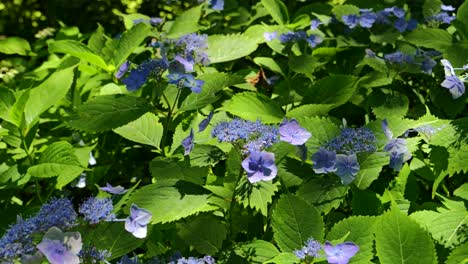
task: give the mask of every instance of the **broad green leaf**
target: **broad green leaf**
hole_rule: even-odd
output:
[[[147,209],[153,214],[151,221],[153,224],[171,222],[202,212],[212,211],[217,209],[217,207],[208,204],[208,199],[209,195],[199,186],[192,183],[174,180],[163,180],[153,184],[147,185],[135,191],[129,199],[128,204],[136,203],[140,207]]]
[[[400,263],[404,264],[408,263],[421,264],[433,264],[437,263],[437,258],[435,252],[434,245],[428,233],[424,230],[413,220],[399,211],[399,209],[394,206],[391,210],[387,211],[376,225],[375,231],[376,249],[380,263],[385,264],[395,264]]]
[[[95,97],[78,108],[76,113],[72,116],[68,123],[68,126],[75,129],[90,132],[99,132],[109,130],[123,126],[135,120],[151,110],[150,104],[144,99],[137,97],[126,95],[107,95]]]
[[[25,39],[18,37],[9,37],[4,39],[0,39],[0,53],[9,54],[16,54],[25,56],[30,55],[34,55],[29,44]]]
[[[272,17],[278,24],[283,25],[288,23],[289,17],[287,8],[283,1],[279,0],[260,0],[264,7],[265,7]]]
[[[16,100],[15,96],[12,90],[2,86],[0,86],[0,118],[9,121],[10,119],[10,110]]]
[[[216,253],[222,249],[222,243],[226,238],[227,234],[227,230],[226,225],[222,222],[220,218],[215,217],[211,215],[203,215],[196,218],[185,223],[177,224],[178,234],[180,238],[184,240],[188,246],[193,246],[199,253],[204,254],[212,255]]]
[[[24,112],[25,106],[28,101],[31,89],[26,89],[28,90],[21,90],[16,92],[16,101],[10,109],[10,117],[8,121],[16,125],[16,127],[20,127],[21,123],[23,122],[24,116]]]
[[[256,240],[252,242],[241,246],[234,251],[241,256],[250,263],[263,263],[268,260],[278,255],[279,253],[278,249],[272,243],[262,240]]]
[[[335,107],[345,103],[353,96],[357,87],[358,80],[355,76],[347,75],[332,75],[319,80],[316,82],[308,92],[304,101],[304,103],[329,104],[333,104]]]
[[[249,92],[245,92],[234,95],[229,101],[225,102],[221,109],[232,114],[251,121],[255,121],[258,119],[266,123],[276,123],[281,121],[284,115],[282,110],[274,101],[267,97],[263,95],[258,93]]]
[[[236,75],[225,73],[215,72],[217,73],[208,73],[197,76],[197,79],[203,80],[204,82],[201,93],[192,93],[183,101],[179,107],[179,111],[187,111],[202,108],[209,104],[213,103],[220,99],[220,96],[216,94],[226,87],[246,82],[241,77]]]
[[[313,73],[317,67],[318,67],[324,64],[323,63],[319,61],[317,57],[310,55],[302,55],[298,56],[291,55],[289,58],[288,64],[291,70],[298,73],[302,73],[311,78]]]
[[[49,43],[49,52],[54,53],[64,53],[78,58],[82,60],[90,63],[103,69],[107,71],[114,70],[109,68],[107,64],[102,57],[97,54],[91,49],[85,45],[77,41],[71,40],[60,40],[58,41],[54,41]]]
[[[447,259],[445,263],[446,264],[464,264],[468,263],[468,242],[467,242],[463,244],[454,249],[450,254]]]
[[[324,235],[324,224],[320,215],[316,209],[298,197],[288,194],[283,194],[280,198],[273,211],[272,216],[272,221],[273,237],[282,252],[290,252],[302,248],[307,239],[312,238],[321,241]]]
[[[127,30],[132,28],[135,24],[134,21],[138,19],[150,20],[149,19],[151,18],[148,16],[143,14],[137,13],[125,14],[121,12],[117,9],[113,9],[112,11],[114,14],[119,16],[123,18],[122,19],[124,23],[124,25]]]
[[[389,163],[389,157],[387,153],[381,152],[374,152],[376,153],[361,155],[359,156],[358,160],[360,167],[360,169],[357,175],[355,180],[353,182],[358,188],[362,190],[366,189],[370,186],[372,182],[378,178],[381,171],[383,167]]]
[[[457,11],[455,23],[454,23],[459,32],[464,36],[465,40],[468,39],[468,2],[464,1],[459,7]]]
[[[37,164],[29,168],[27,172],[32,176],[41,178],[59,176],[57,180],[57,187],[60,188],[75,179],[84,169],[81,165],[77,157],[71,144],[64,141],[60,141],[51,144],[42,154]]]
[[[255,59],[254,57],[254,62],[258,65],[263,67],[274,72],[283,75],[281,76],[286,76],[285,73],[280,64],[279,64],[273,59],[269,57],[256,57]]]
[[[133,27],[129,30],[123,33],[118,43],[113,60],[116,67],[119,67],[127,58],[145,39],[147,37],[151,34],[151,26],[145,23],[139,23]]]
[[[310,139],[306,143],[307,148],[310,152],[315,153],[319,148],[332,139],[340,133],[340,129],[338,125],[328,118],[324,117],[298,117],[297,119],[301,126],[308,130],[312,135]]]
[[[286,116],[292,118],[309,117],[326,115],[333,107],[333,105],[331,104],[305,104],[292,109],[291,110],[287,112]]]
[[[409,108],[409,100],[407,96],[403,94],[395,93],[389,94],[385,94],[375,89],[369,97],[369,101],[372,108],[372,112],[374,113],[377,118],[381,119],[390,118],[391,115],[397,118],[403,118],[406,114]]]
[[[452,41],[452,36],[445,30],[433,28],[418,28],[411,32],[406,35],[405,38],[407,41],[415,45],[422,47],[435,49],[440,51],[444,51],[451,45]]]
[[[383,73],[387,73],[388,71],[387,64],[386,66],[385,60],[376,57],[372,58],[368,57],[366,57],[355,67],[361,67],[365,65],[367,65],[376,71]]]
[[[426,19],[430,17],[435,15],[441,11],[441,5],[443,4],[441,0],[425,0],[423,6],[422,11],[423,9],[423,15]]]
[[[203,184],[208,173],[208,167],[191,167],[189,161],[181,161],[174,158],[167,158],[157,157],[150,162],[150,171],[152,175],[156,180],[160,180],[175,179],[193,182],[197,184]]]
[[[129,123],[121,127],[112,130],[123,137],[132,141],[148,145],[153,146],[159,149],[159,145],[163,134],[163,126],[160,122],[158,117],[152,113],[148,112],[136,120]]]
[[[346,5],[338,5],[334,6],[331,12],[333,14],[339,19],[342,19],[342,16],[347,15],[351,15],[351,14],[355,15],[359,15],[360,12],[359,7],[352,5],[344,4]]]
[[[108,39],[106,35],[105,34],[104,29],[99,23],[97,29],[90,37],[88,41],[88,47],[95,52],[101,56],[104,55],[102,51],[102,49],[104,49],[106,42]]]
[[[327,179],[315,178],[300,186],[297,192],[297,195],[302,198],[320,212],[326,215],[333,209],[338,208],[344,200],[348,191],[349,187],[341,185],[339,186],[330,186],[330,181]]]
[[[266,217],[268,214],[268,205],[272,203],[272,199],[275,194],[278,190],[279,184],[278,182],[273,183],[272,181],[261,181],[254,184],[247,182],[246,176],[242,175],[241,177],[245,177],[242,182],[238,188],[237,196],[240,202],[245,207],[249,207],[259,212]]]
[[[468,200],[468,183],[464,183],[464,184],[460,186],[460,187],[455,190],[453,194],[456,196],[461,198],[465,200]]]
[[[97,227],[90,228],[83,232],[84,244],[96,247],[98,249],[104,250],[108,250],[112,255],[106,260],[110,260],[118,258],[133,251],[146,241],[143,239],[135,238],[132,234],[125,230],[123,222],[115,222],[113,223],[105,222],[95,226]]]
[[[210,35],[208,38],[208,51],[207,51],[210,63],[216,63],[230,61],[237,59],[242,58],[250,54],[256,50],[258,46],[256,40],[249,37],[245,36],[241,34],[231,34],[229,35]]]
[[[184,12],[178,16],[172,24],[168,32],[167,37],[170,38],[177,38],[190,33],[197,32],[201,26],[198,25],[198,21],[201,15],[201,10],[203,5],[199,5]]]
[[[281,253],[274,257],[275,258],[270,259],[263,263],[285,264],[294,264],[298,262],[299,260],[293,253],[285,252],[286,253]]]
[[[28,101],[27,102],[24,111],[26,123],[30,124],[45,111],[50,107],[54,105],[66,95],[73,82],[73,68],[69,68],[64,70],[58,71],[54,73],[42,83],[38,86],[31,89]]]
[[[377,217],[363,216],[352,216],[341,221],[335,224],[327,236],[327,240],[338,240],[346,236],[346,241],[351,241],[359,246],[359,250],[357,254],[353,257],[351,259],[349,263],[361,263],[363,264],[372,263],[371,261],[373,257],[373,229],[374,225],[377,221]]]
[[[190,164],[193,168],[194,167],[215,166],[219,161],[225,159],[226,156],[224,152],[219,148],[211,145],[197,144],[197,145],[192,151],[189,156],[190,158]]]

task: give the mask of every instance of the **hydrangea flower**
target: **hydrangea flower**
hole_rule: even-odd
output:
[[[261,152],[252,152],[247,158],[243,160],[241,164],[244,169],[247,173],[248,179],[250,183],[254,183],[260,181],[266,181],[271,180],[276,177],[277,173],[277,168],[275,164],[275,157],[273,153],[263,151]]]
[[[322,248],[322,244],[319,242],[311,238],[309,238],[302,249],[298,250],[296,250],[293,252],[296,256],[297,257],[302,260],[306,258],[307,256],[314,257],[319,257],[320,255],[319,253]]]
[[[310,29],[313,30],[317,29],[322,23],[320,20],[316,19],[312,19],[311,22]]]
[[[125,228],[128,232],[132,233],[132,235],[138,238],[145,238],[147,234],[147,226],[150,221],[152,217],[152,215],[148,210],[141,208],[134,204],[132,204],[130,210],[130,216],[126,218],[125,223]]]
[[[281,43],[294,42],[298,42],[296,41],[302,40],[307,38],[307,35],[305,31],[300,30],[300,31],[295,32],[291,31],[280,35],[279,39]]]
[[[346,15],[342,16],[342,19],[343,23],[351,29],[355,28],[358,25],[359,21],[359,17],[356,15],[352,14],[350,15]]]
[[[161,73],[169,67],[168,62],[163,59],[159,60],[152,60],[146,61],[141,64],[135,69],[131,71],[127,78],[123,79],[122,81],[126,86],[128,91],[136,91],[146,82],[148,78],[152,73],[155,77],[159,77]]]
[[[316,35],[311,35],[306,38],[305,39],[307,43],[308,43],[311,48],[313,48],[317,46],[319,44],[323,42],[323,40],[320,36]]]
[[[59,228],[53,227],[47,231],[42,240],[37,246],[39,250],[48,260],[52,264],[61,264],[65,263],[70,264],[77,264],[81,262],[78,255],[82,248],[81,236],[79,232],[67,233],[63,233]]]
[[[112,253],[107,250],[102,250],[98,249],[95,247],[87,245],[83,245],[83,249],[79,252],[78,256],[83,259],[86,263],[97,263],[106,262],[106,259],[110,258]]]
[[[168,79],[168,83],[175,84],[179,87],[177,88],[181,88],[185,87],[190,89],[195,93],[200,93],[201,91],[201,87],[203,86],[204,82],[203,80],[199,80],[194,78],[194,76],[190,74],[185,74],[173,73],[167,75]]]
[[[197,132],[203,132],[206,128],[210,122],[214,114],[214,113],[212,110],[207,117],[200,122],[199,127],[199,131]]]
[[[185,156],[190,154],[193,149],[194,145],[194,133],[192,128],[190,131],[189,137],[188,135],[182,142],[182,146],[184,147],[184,154]]]
[[[224,0],[210,0],[210,5],[213,10],[223,10],[224,8]]]
[[[117,79],[121,79],[125,74],[128,70],[130,66],[130,62],[129,61],[125,61],[119,68],[117,72],[116,71],[115,76]]]
[[[113,194],[122,194],[128,191],[123,187],[119,185],[114,187],[110,184],[108,183],[107,182],[105,187],[100,187],[99,189],[106,192]]]
[[[441,62],[444,67],[445,75],[445,79],[441,84],[442,87],[449,89],[449,91],[452,95],[453,99],[456,99],[460,97],[464,94],[465,90],[465,88],[464,84],[461,79],[457,76],[453,67],[449,61],[445,59],[442,59]]]
[[[376,152],[376,139],[374,133],[370,129],[365,127],[355,128],[350,128],[346,127],[341,130],[340,135],[334,138],[325,145],[325,148],[329,150],[333,150],[337,153],[341,153],[348,154],[366,152]]]
[[[343,154],[340,154],[336,155],[336,169],[335,174],[339,176],[341,180],[341,182],[345,185],[349,185],[355,178],[360,169],[359,163],[358,163],[356,154],[345,155]]]
[[[348,264],[350,259],[359,251],[359,246],[352,242],[346,242],[338,244],[335,246],[328,242],[326,242],[323,248],[326,254],[327,259],[329,264]]]
[[[401,138],[393,138],[393,134],[389,128],[388,129],[388,124],[387,120],[382,120],[382,128],[389,142],[384,146],[384,151],[390,154],[390,162],[389,166],[395,170],[399,171],[405,162],[409,160],[412,156],[407,147],[407,143],[405,139]]]
[[[102,221],[112,221],[116,215],[112,214],[113,206],[112,201],[108,198],[102,198],[90,197],[83,202],[79,208],[79,213],[83,215],[85,220],[92,224],[96,224]]]
[[[299,125],[299,124],[296,119],[292,119],[290,120],[284,120],[279,126],[280,141],[281,140],[287,142],[293,145],[300,145],[305,144],[306,141],[311,137],[311,133]]]
[[[195,61],[191,58],[190,57],[186,58],[183,57],[179,55],[178,55],[176,56],[175,56],[174,60],[180,63],[184,68],[186,73],[187,72],[193,72],[194,70]]]
[[[377,16],[376,14],[372,12],[366,11],[361,10],[362,13],[359,19],[359,25],[364,28],[371,28],[376,21],[377,20]]]
[[[313,168],[314,172],[318,174],[325,174],[331,172],[335,172],[336,170],[336,152],[334,151],[330,151],[322,147],[313,155],[312,154]]]
[[[271,41],[277,38],[278,36],[278,32],[274,31],[276,32],[265,32],[263,35],[266,41]]]

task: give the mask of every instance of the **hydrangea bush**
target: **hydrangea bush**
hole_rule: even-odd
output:
[[[465,263],[468,258],[468,151],[465,82],[468,77],[468,2],[431,1],[277,1],[196,0],[192,1],[167,1],[167,5],[179,5],[174,17],[150,17],[145,14],[113,12],[122,20],[122,33],[111,37],[101,25],[89,34],[65,25],[33,43],[13,36],[0,40],[0,58],[10,62],[30,60],[12,74],[0,74],[0,208],[0,263],[224,263],[341,263]]]

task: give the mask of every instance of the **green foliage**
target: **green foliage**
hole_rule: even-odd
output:
[[[237,94],[230,99],[229,101],[225,102],[222,108],[223,110],[247,120],[253,121],[260,120],[265,123],[276,123],[281,121],[283,116],[282,109],[272,100],[260,94],[251,92],[246,92]]]
[[[442,51],[448,49],[452,42],[452,37],[447,31],[440,29],[428,28],[423,29],[417,29],[411,32],[404,38],[409,42],[415,45],[427,48],[430,48]]]
[[[203,254],[213,255],[222,249],[222,242],[226,239],[227,233],[226,225],[222,223],[220,219],[210,215],[202,215],[199,217],[197,217],[194,221],[178,224],[179,235],[188,245],[194,245],[195,249],[199,252]]]
[[[244,205],[245,208],[249,207],[258,211],[265,216],[269,215],[268,214],[268,205],[271,204],[273,196],[278,190],[279,183],[265,182],[261,181],[250,187],[248,182],[244,179],[243,183],[240,190],[238,192],[238,196],[240,203]]]
[[[349,100],[353,95],[357,87],[357,78],[353,76],[345,75],[331,75],[320,80],[316,82],[314,86],[308,91],[306,98],[307,103],[328,104],[333,104],[335,107],[343,104]]]
[[[387,154],[382,152],[374,152],[376,153],[360,155],[358,160],[360,165],[360,169],[353,183],[360,189],[367,189],[371,184],[374,181],[378,178],[380,173],[382,170],[383,166],[387,165],[389,161],[389,158]]]
[[[58,41],[54,41],[49,43],[49,51],[53,53],[63,53],[79,58],[79,59],[90,63],[101,68],[102,69],[107,71],[111,71],[114,69],[111,67],[109,67],[102,57],[95,53],[94,51],[83,44],[77,41],[71,40],[62,40]]]
[[[345,198],[348,191],[348,187],[344,186],[330,186],[330,183],[324,179],[313,179],[300,186],[297,192],[298,196],[302,197],[305,201],[314,206],[315,209],[321,213],[328,214],[331,210],[339,207]]]
[[[276,22],[281,25],[287,24],[289,19],[288,11],[286,6],[283,1],[277,0],[262,0],[261,2],[263,5],[268,11],[272,17],[275,21]]]
[[[463,243],[465,244],[461,245],[453,250],[448,257],[446,262],[444,263],[447,264],[461,264],[468,263],[468,243]]]
[[[189,181],[200,185],[204,183],[204,179],[208,172],[208,167],[191,167],[188,161],[189,160],[181,161],[174,158],[164,158],[158,157],[151,161],[150,166],[150,171],[153,177],[157,180],[175,179],[180,180]]]
[[[186,34],[192,33],[198,31],[199,29],[198,21],[201,15],[202,4],[192,8],[184,12],[178,16],[170,26],[167,37],[172,38],[177,38],[182,36]]]
[[[25,39],[17,37],[9,37],[4,39],[0,39],[0,53],[9,54],[16,54],[26,56],[30,56],[35,54],[31,51],[31,49],[30,44]]]
[[[117,48],[114,55],[113,60],[116,67],[119,67],[127,58],[151,33],[151,27],[145,23],[139,23],[126,32],[124,32],[118,42]]]
[[[243,257],[251,263],[263,263],[277,256],[279,253],[278,249],[273,244],[263,240],[256,240],[251,243],[240,246],[236,251],[237,254]]]
[[[244,57],[250,54],[256,50],[258,46],[256,40],[250,37],[240,34],[232,34],[228,35],[212,35],[208,37],[208,56],[211,63],[217,63],[230,61]]]
[[[123,137],[138,143],[149,145],[158,148],[163,134],[163,125],[160,123],[159,118],[152,113],[146,113],[136,120],[129,123],[121,127],[112,130]]]

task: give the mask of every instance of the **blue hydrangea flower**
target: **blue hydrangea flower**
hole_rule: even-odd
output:
[[[352,242],[346,242],[338,244],[335,246],[328,242],[326,242],[323,248],[326,254],[327,259],[328,263],[333,264],[348,264],[349,260],[359,251],[359,246]]]
[[[280,140],[287,142],[293,145],[302,145],[311,137],[311,133],[299,125],[299,124],[296,119],[292,119],[290,120],[285,120],[280,124],[279,128]]]
[[[260,181],[266,181],[271,180],[276,177],[277,173],[277,168],[275,164],[275,157],[273,153],[263,151],[261,152],[252,152],[247,158],[242,161],[242,166],[247,173],[248,179],[250,183],[254,183]]]
[[[122,78],[128,70],[130,66],[130,62],[129,61],[125,61],[119,68],[117,72],[115,73],[115,77],[118,79]]]
[[[314,30],[318,28],[322,23],[320,20],[316,19],[312,19],[310,25],[311,23],[310,28],[312,30]]]
[[[322,248],[322,244],[315,240],[311,238],[309,238],[302,249],[298,250],[296,250],[293,252],[296,256],[297,257],[302,260],[306,258],[307,256],[314,257],[319,257],[320,255],[319,253]]]
[[[190,131],[190,132],[189,136],[182,140],[182,145],[184,148],[184,154],[185,156],[190,154],[192,152],[194,145],[194,133],[192,128]]]
[[[178,88],[182,88],[185,87],[190,89],[195,93],[200,93],[201,91],[201,87],[203,86],[204,82],[203,80],[199,80],[194,77],[193,75],[189,74],[172,73],[167,75],[168,81],[169,83],[174,84],[178,86]]]
[[[149,22],[152,26],[156,26],[162,23],[163,23],[164,20],[161,18],[155,17],[151,17],[149,21]]]
[[[384,133],[388,140],[388,143],[384,147],[384,151],[390,154],[390,167],[397,171],[399,171],[405,162],[409,160],[412,156],[407,147],[407,143],[405,139],[401,138],[393,138],[393,134],[389,128],[387,120],[386,119],[382,121],[382,128]]]
[[[193,72],[194,70],[195,61],[191,58],[190,57],[186,58],[183,57],[179,55],[175,56],[174,60],[178,62],[184,66],[185,72]]]
[[[294,42],[298,42],[296,41],[302,40],[307,38],[307,35],[305,31],[299,30],[301,31],[293,32],[291,31],[280,35],[279,39],[281,43]]]
[[[359,21],[359,17],[356,15],[352,14],[350,15],[346,15],[342,16],[342,20],[345,25],[352,29],[354,28],[358,25]]]
[[[207,42],[208,36],[205,34],[200,34],[192,33],[183,36],[176,40],[175,44],[181,51],[180,55],[185,58],[192,58],[195,63],[199,63],[206,66],[209,62],[208,56],[206,52],[208,47]]]
[[[162,72],[168,68],[168,63],[164,60],[150,60],[142,63],[135,69],[131,71],[127,78],[123,79],[122,81],[126,86],[128,91],[136,91],[146,82],[148,78],[151,74],[158,78]]]
[[[335,172],[336,170],[336,152],[334,151],[330,151],[322,147],[313,155],[312,154],[313,168],[314,172],[318,174],[325,174],[331,172]]]
[[[307,43],[308,43],[311,48],[313,48],[317,46],[319,44],[323,42],[323,40],[320,36],[316,35],[311,35],[306,38],[305,39]]]
[[[199,131],[197,132],[203,132],[209,124],[214,114],[214,113],[212,110],[207,117],[200,122],[199,127]]]
[[[276,32],[265,32],[263,35],[266,41],[271,41],[277,38],[278,36],[278,32],[274,31]]]
[[[106,262],[107,259],[111,257],[112,253],[107,250],[104,250],[98,249],[95,247],[88,245],[83,245],[83,249],[79,252],[78,256],[83,259],[86,263],[97,263]]]
[[[455,11],[455,8],[454,7],[450,5],[446,5],[442,4],[441,6],[441,10],[444,11],[450,11],[448,12],[452,11]]]
[[[364,28],[371,28],[376,21],[377,20],[377,16],[375,13],[366,11],[367,12],[363,12],[359,18],[359,25]]]
[[[63,233],[59,228],[53,227],[47,231],[42,240],[37,246],[39,250],[48,260],[52,264],[61,264],[66,263],[75,264],[79,264],[80,262],[78,255],[82,248],[81,236],[79,232],[67,233]]]
[[[341,182],[345,185],[349,185],[355,178],[360,169],[359,163],[358,163],[356,154],[345,155],[343,154],[340,154],[336,155],[336,169],[335,174],[339,176],[341,180]]]
[[[106,182],[106,187],[100,187],[99,189],[106,192],[113,194],[122,194],[128,191],[123,187],[119,185],[114,187],[111,184],[107,183]]]
[[[445,79],[441,84],[442,87],[447,88],[452,95],[453,99],[456,99],[460,97],[464,94],[465,90],[465,88],[464,84],[461,79],[457,76],[453,67],[449,61],[445,59],[442,59],[441,62],[443,64],[445,73]]]
[[[213,10],[223,10],[224,8],[224,0],[210,0],[210,5]]]
[[[324,146],[329,150],[333,150],[337,153],[341,153],[348,154],[364,152],[376,152],[376,139],[374,133],[370,129],[365,127],[357,128],[349,128],[347,127],[342,129],[340,135],[334,138]]]
[[[432,72],[433,66],[434,68],[437,64],[437,62],[431,58],[429,57],[425,57],[424,61],[421,64],[420,69],[424,72],[428,74],[431,74]]]
[[[152,217],[152,215],[148,210],[141,208],[134,204],[132,204],[130,210],[130,216],[127,217],[125,221],[125,228],[128,232],[132,233],[132,235],[138,238],[145,238],[147,234],[147,226],[150,221]]]
[[[115,219],[115,215],[112,214],[113,206],[111,199],[107,198],[102,198],[90,197],[83,202],[79,208],[79,213],[83,215],[85,220],[92,224],[96,224],[102,221],[111,221]]]
[[[413,60],[412,56],[405,54],[400,51],[396,51],[396,52],[384,55],[384,59],[389,62],[392,63],[399,64],[408,63],[412,63],[413,61]]]

